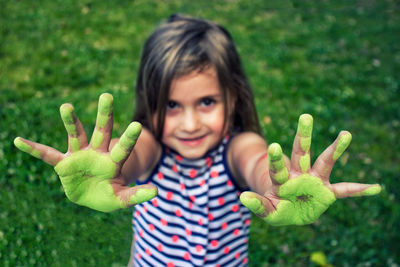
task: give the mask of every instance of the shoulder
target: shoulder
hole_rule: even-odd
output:
[[[246,166],[249,166],[252,161],[257,158],[261,155],[265,154],[267,150],[267,144],[264,138],[258,134],[253,132],[243,132],[233,137],[229,145],[227,152],[227,158],[229,167],[236,181],[240,184],[246,184],[244,181],[243,176]]]

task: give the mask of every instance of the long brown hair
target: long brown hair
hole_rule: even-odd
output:
[[[227,30],[221,26],[210,21],[178,15],[172,15],[167,22],[159,26],[147,40],[143,49],[136,87],[136,109],[133,120],[140,122],[152,132],[157,140],[161,140],[167,104],[169,100],[170,87],[172,80],[196,70],[200,71],[211,66],[215,68],[217,73],[220,87],[222,91],[225,110],[225,126],[231,130],[239,132],[252,131],[261,134],[261,131],[250,86],[242,68],[241,62],[231,36]],[[154,125],[153,118],[156,113],[156,125]],[[234,106],[234,110],[228,109]]]

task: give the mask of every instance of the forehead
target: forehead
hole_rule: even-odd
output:
[[[193,71],[188,74],[180,76],[174,79],[171,84],[170,93],[169,98],[173,100],[180,100],[190,98],[195,98],[207,96],[221,96],[222,92],[219,83],[217,73],[214,67],[210,67],[200,71],[198,70]]]

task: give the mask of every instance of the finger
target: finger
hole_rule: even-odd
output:
[[[20,137],[18,137],[14,139],[14,143],[16,147],[22,151],[27,153],[34,157],[38,158],[51,165],[54,166],[65,157],[64,156],[63,154],[57,150],[48,146],[33,142]]]
[[[91,146],[96,149],[103,151],[107,151],[110,142],[112,130],[113,120],[113,98],[111,94],[107,93],[103,93],[99,98],[98,109],[96,124],[91,140]]]
[[[116,193],[116,194],[122,201],[126,206],[130,206],[145,202],[157,196],[158,192],[158,188],[153,185],[149,184],[144,184],[146,185],[142,185],[131,187],[122,186],[118,187],[119,186],[115,187]]]
[[[307,173],[310,168],[310,150],[312,133],[313,123],[313,119],[311,115],[307,114],[302,114],[299,119],[297,131],[294,142],[293,147],[291,158],[291,170],[300,173]]]
[[[283,156],[282,150],[279,144],[276,143],[272,143],[268,148],[268,163],[270,176],[272,180],[273,181],[277,183],[282,184],[288,180],[289,174],[287,167],[285,165],[285,160]]]
[[[325,181],[329,181],[330,175],[335,162],[343,153],[349,145],[353,136],[349,132],[345,131],[341,131],[335,141],[327,148],[325,150],[317,159],[312,168],[312,173],[319,177]]]
[[[339,198],[351,197],[364,196],[371,196],[379,194],[381,191],[381,186],[378,184],[372,184],[374,185],[369,184],[349,183],[339,183],[335,184],[332,184],[332,190],[338,199]]]
[[[67,103],[60,106],[60,114],[68,134],[68,151],[74,152],[79,150],[82,148],[87,146],[87,139],[86,134],[83,127],[81,123],[75,114],[74,109],[72,105]]]
[[[142,127],[140,123],[136,122],[132,122],[125,131],[117,143],[112,149],[110,153],[111,157],[112,160],[117,163],[121,163],[126,160],[134,146],[140,134]]]
[[[270,201],[266,198],[253,192],[247,191],[243,192],[240,196],[240,200],[244,206],[245,206],[251,211],[261,218],[265,218],[270,213],[276,210],[274,206],[271,201]]]

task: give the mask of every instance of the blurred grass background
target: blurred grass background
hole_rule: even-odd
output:
[[[329,263],[338,266],[400,266],[400,218],[400,156],[400,116],[399,69],[400,3],[394,0],[326,1],[264,1],[260,0],[190,1],[181,0],[161,1],[136,0],[132,1],[49,0],[31,1],[0,0],[0,266],[123,266],[128,261],[131,238],[131,210],[102,214],[70,203],[65,197],[57,177],[51,167],[15,149],[12,142],[17,135],[52,146],[64,152],[67,147],[66,134],[57,110],[63,102],[71,102],[90,135],[95,122],[98,95],[104,92],[113,93],[115,101],[115,136],[120,135],[128,124],[133,113],[134,85],[142,46],[146,38],[163,18],[177,12],[213,20],[227,27],[233,35],[255,93],[257,107],[267,142],[281,142],[284,152],[289,155],[299,115],[306,112],[315,116],[312,149],[313,160],[333,140],[341,129],[347,129],[354,135],[352,144],[333,170],[332,182],[347,181],[382,184],[384,189],[380,196],[339,200],[314,224],[301,227],[271,227],[254,218],[250,240],[250,266],[315,266],[309,259],[312,252],[323,251]]]

